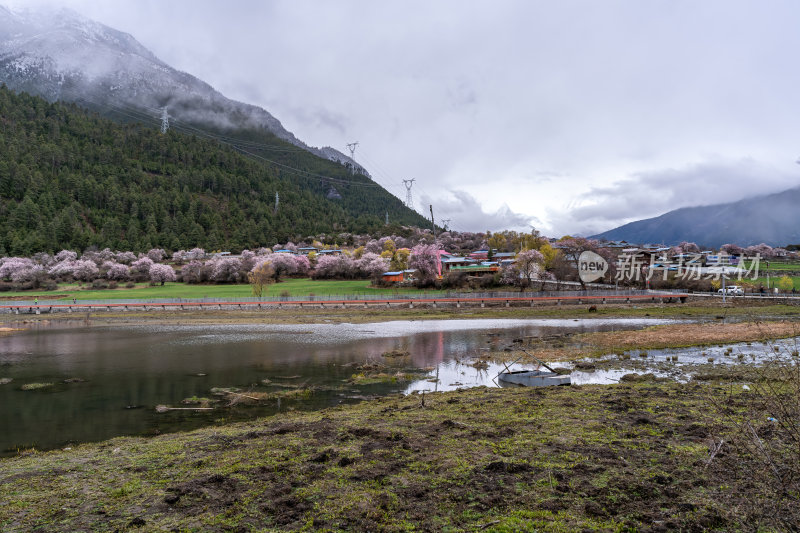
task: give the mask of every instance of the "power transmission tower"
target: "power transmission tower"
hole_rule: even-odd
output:
[[[413,201],[413,197],[411,191],[412,186],[415,179],[409,180],[402,180],[407,190],[406,202],[406,206],[410,209],[414,210]]]
[[[445,231],[449,231],[449,224],[451,220],[452,219],[442,219],[442,223],[445,230]]]
[[[162,107],[161,122],[161,133],[164,134],[168,131],[169,127],[169,117],[168,112],[166,106]]]
[[[352,166],[352,174],[355,174],[355,167],[356,165],[354,157],[355,150],[359,143],[357,142],[352,142],[354,143],[349,143],[346,145],[349,150],[351,154]]]
[[[279,194],[276,190],[275,197],[275,203],[274,212],[277,213],[279,204]]]
[[[389,220],[388,211],[386,211],[385,216],[385,224],[387,225],[389,224]]]

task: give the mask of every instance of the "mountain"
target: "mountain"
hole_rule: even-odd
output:
[[[262,108],[228,99],[206,83],[189,74],[176,70],[159,59],[130,35],[91,20],[69,9],[12,11],[0,5],[0,78],[9,88],[41,96],[50,101],[75,101],[88,108],[115,119],[157,122],[164,107],[172,120],[185,126],[211,127],[218,131],[233,132],[244,129],[265,131],[284,141],[327,159],[354,166],[367,176],[365,171],[347,156],[330,147],[318,148],[308,146],[283,127],[279,120]]]
[[[69,249],[82,250],[89,246],[144,252],[155,245],[169,250],[199,248],[237,251],[305,239],[327,233],[330,245],[347,238],[339,233],[375,233],[379,231],[400,231],[398,225],[424,226],[427,221],[367,177],[352,173],[344,167],[297,149],[284,155],[292,166],[269,164],[219,141],[170,129],[166,134],[141,124],[121,124],[80,108],[76,104],[50,103],[43,98],[0,88],[0,254],[25,255]],[[394,226],[385,227],[386,215]]]
[[[591,237],[606,240],[623,240],[634,243],[657,243],[674,246],[683,240],[715,248],[727,243],[748,246],[764,242],[772,246],[783,246],[800,242],[800,188],[794,188],[779,193],[751,198],[730,203],[677,209],[654,218],[633,222]]]

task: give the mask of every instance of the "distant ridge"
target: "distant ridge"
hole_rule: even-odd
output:
[[[782,246],[800,243],[800,187],[777,193],[745,199],[736,202],[704,206],[682,208],[668,212],[658,217],[632,222],[591,237],[596,239],[623,240],[634,243],[652,243],[675,245],[682,241],[695,242],[704,246],[717,247],[729,243],[745,246],[755,245],[763,242],[771,246]]]

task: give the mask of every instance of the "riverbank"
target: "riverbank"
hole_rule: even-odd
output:
[[[515,307],[496,306],[478,307],[433,306],[419,303],[414,308],[398,307],[301,308],[291,307],[279,309],[250,310],[246,309],[159,311],[103,311],[33,315],[0,314],[0,323],[17,327],[36,324],[82,323],[88,325],[125,325],[155,323],[165,324],[279,324],[342,323],[362,323],[401,320],[449,320],[483,318],[558,318],[569,319],[592,318],[656,318],[702,320],[773,320],[787,318],[800,318],[800,306],[754,302],[737,302],[726,305],[692,302],[683,304],[671,303],[604,304],[600,305],[574,304]]]
[[[3,336],[10,335],[18,331],[21,331],[25,328],[14,328],[10,327],[0,326],[0,337]]]
[[[570,361],[590,357],[600,357],[611,354],[624,354],[629,351],[629,356],[647,356],[647,350],[673,349],[728,344],[761,342],[800,336],[800,320],[760,320],[741,314],[736,322],[711,321],[658,325],[639,330],[583,333],[562,335],[554,338],[532,338],[523,343],[506,345],[504,351],[492,353],[492,357],[508,360],[522,356],[521,361],[525,363],[533,362],[537,359],[548,361]],[[527,354],[521,354],[519,349],[527,350]]]
[[[752,522],[751,508],[725,505],[741,482],[735,470],[709,459],[711,437],[729,438],[723,423],[729,414],[751,410],[746,394],[731,394],[714,386],[641,383],[635,384],[537,389],[484,389],[387,398],[319,412],[287,414],[260,420],[150,438],[120,438],[65,450],[0,459],[0,528],[6,531],[125,530],[197,529],[201,530],[300,529],[339,531],[405,531],[409,530],[492,531],[669,530],[736,529]],[[736,496],[756,500],[770,496],[763,487],[752,487]]]

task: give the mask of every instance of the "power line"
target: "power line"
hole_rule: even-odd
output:
[[[223,135],[219,133],[211,133],[171,116],[172,121],[171,126],[176,130],[193,135],[197,135],[215,140],[221,143],[229,145],[243,153],[277,165],[281,164],[242,149],[242,145],[263,151],[286,152],[308,152],[298,147],[290,149],[267,145],[254,141],[248,141]],[[402,197],[402,190],[381,166],[376,162],[370,159],[362,151],[362,157],[373,167],[389,181],[381,181],[374,176],[370,179],[376,183],[355,182],[347,180],[318,175],[313,175],[316,179],[332,181],[342,184],[365,186],[378,186],[388,191],[398,198]],[[121,115],[139,122],[152,122],[154,118],[140,109],[127,105],[119,103],[115,105],[108,102],[101,102],[87,98],[72,91],[67,90],[66,92],[72,93],[75,100],[108,108]],[[300,169],[295,169],[303,177],[311,177],[313,173]],[[143,104],[141,108],[150,110],[154,112],[161,112],[162,108],[154,108]],[[294,169],[285,164],[284,168]]]
[[[282,164],[243,150],[239,145],[244,144],[249,144],[254,148],[279,151],[292,152],[307,152],[307,150],[297,149],[296,150],[282,149],[266,146],[256,142],[248,141],[244,142],[238,139],[224,136],[220,134],[208,132],[178,119],[172,117],[173,122],[179,123],[182,127],[187,128],[199,135],[213,138],[222,143],[231,145],[243,153],[259,158],[277,165],[282,165]],[[390,191],[386,183],[381,182],[374,177],[370,178],[376,183],[354,182],[338,178],[331,178],[326,176],[314,175],[316,177],[337,182],[341,184],[349,184],[363,186],[375,186],[377,185],[385,190]],[[354,152],[359,143],[357,142],[346,144],[353,157]],[[306,174],[313,175],[307,171],[300,169],[294,169]],[[355,174],[355,165],[351,169]],[[295,167],[284,166],[287,168],[293,168]],[[148,108],[151,109],[155,111],[155,108]]]
[[[225,141],[220,136],[184,123],[172,117],[174,129],[188,133],[202,136],[216,141],[229,146],[239,152],[282,168],[290,174],[294,174],[298,176],[310,179],[318,179],[324,183],[333,182],[344,185],[384,188],[376,183],[354,181],[317,174],[281,163],[251,152],[238,145],[238,140],[233,142]],[[78,99],[88,103],[105,107],[113,110],[135,120],[142,121],[141,117],[129,114],[134,113],[140,115],[151,121],[154,118],[141,111],[128,107],[116,106],[112,104],[99,102],[87,99],[83,97],[79,97]]]
[[[265,151],[296,153],[308,152],[309,151],[301,148],[287,148],[269,145],[256,141],[250,141],[231,137],[218,133],[213,133],[195,127],[172,116],[170,116],[173,122],[172,126],[189,134],[207,136],[212,136],[217,140],[223,141],[228,141],[228,144],[234,143],[258,148]],[[155,113],[162,113],[163,108],[155,108],[141,104],[141,108],[136,108],[129,105],[121,104],[114,105],[108,102],[101,102],[87,98],[83,95],[72,92],[75,102],[82,101],[88,104],[105,107],[112,110],[117,113],[139,122],[144,122],[148,123],[154,120],[151,114],[145,113],[142,109],[150,110]]]
[[[280,167],[285,173],[307,179],[315,179],[321,181],[324,185],[334,183],[347,186],[373,187],[380,188],[388,192],[390,188],[375,179],[365,176],[370,182],[354,181],[317,174],[272,160],[244,149],[241,145],[245,145],[259,150],[272,150],[284,152],[306,152],[306,150],[296,149],[281,149],[252,141],[244,141],[201,129],[176,118],[168,115],[168,126],[180,132],[207,138],[228,146],[234,150],[255,159]],[[75,100],[104,107],[138,122],[147,123],[159,122],[153,116],[128,104],[117,102],[116,105],[108,102],[100,102],[81,96],[76,96]],[[163,126],[163,120],[164,108],[159,109],[146,106],[142,106],[143,109],[148,109],[154,112],[160,112]],[[410,207],[413,211],[413,200],[409,190]],[[276,192],[276,212],[278,207],[279,198]]]
[[[396,179],[388,175],[386,171],[382,169],[378,163],[370,158],[362,151],[361,154],[361,159],[365,161],[370,166],[372,179],[383,186],[387,191],[391,191],[399,200],[405,195],[404,190]],[[379,177],[383,180],[378,179]]]

